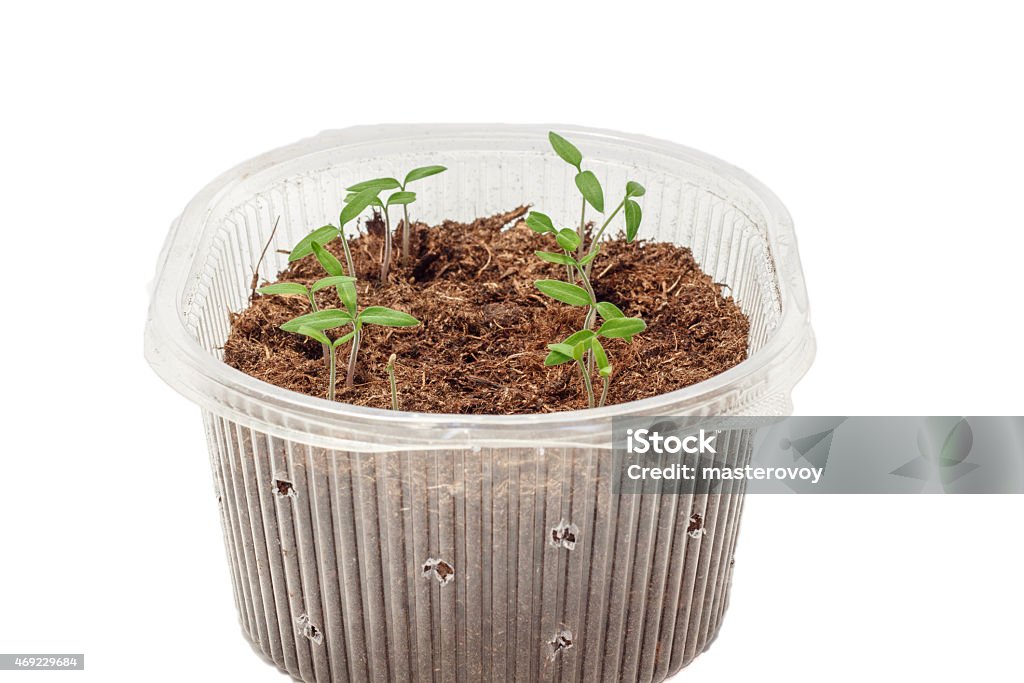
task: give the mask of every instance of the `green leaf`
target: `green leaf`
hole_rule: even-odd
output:
[[[580,239],[576,231],[569,228],[562,228],[556,235],[556,242],[565,250],[570,252],[576,250],[580,244]]]
[[[539,280],[534,283],[537,288],[543,293],[552,298],[564,303],[575,306],[585,306],[589,305],[593,302],[586,290],[576,285],[559,280],[547,280]]]
[[[576,265],[576,260],[567,254],[539,251],[534,251],[535,255],[542,260],[551,263],[563,265]]]
[[[308,291],[304,285],[297,283],[287,282],[268,285],[257,290],[260,294],[267,295],[291,295],[308,296]]]
[[[613,304],[608,302],[600,302],[595,305],[600,316],[605,320],[610,320],[625,317],[624,313],[617,307]]]
[[[544,362],[544,366],[556,366],[572,360],[573,346],[563,343],[561,344],[549,344],[548,347],[550,351]]]
[[[552,233],[557,232],[551,219],[547,215],[540,212],[531,211],[527,216],[525,220],[528,227],[535,232],[542,234]]]
[[[572,346],[572,355],[573,359],[577,361],[581,361],[587,349],[590,345],[590,341],[581,341]]]
[[[294,248],[289,256],[289,263],[309,255],[313,252],[311,244],[315,242],[321,245],[326,244],[340,235],[340,230],[332,225],[325,225],[315,230],[302,239]]]
[[[343,208],[339,217],[339,223],[342,226],[356,217],[377,199],[377,195],[381,190],[375,187],[369,187],[358,192]]]
[[[628,181],[626,187],[626,197],[637,197],[645,195],[646,189],[642,185],[634,181]]]
[[[330,252],[314,241],[311,245],[312,250],[318,261],[327,273],[332,276],[340,276],[344,274],[344,270],[339,260]]]
[[[582,154],[573,144],[558,134],[550,131],[548,135],[550,144],[558,156],[579,170],[582,162]]]
[[[365,324],[373,324],[392,327],[409,327],[419,325],[420,321],[408,314],[385,307],[377,306],[373,306],[365,308],[359,316],[359,320]]]
[[[344,282],[337,287],[338,295],[346,309],[351,316],[355,316],[357,311],[357,293],[354,280],[353,282]]]
[[[330,344],[330,341],[323,331],[307,326],[301,326],[293,332],[310,338],[323,344]]]
[[[611,364],[608,365],[599,369],[599,376],[606,378],[612,376],[613,368]]]
[[[379,197],[375,197],[370,203],[370,206],[374,206],[384,208],[384,204]],[[348,203],[358,195],[358,193],[348,193],[344,199],[344,203]]]
[[[411,192],[403,191],[401,192],[396,192],[390,195],[387,200],[387,206],[398,205],[405,205],[413,203],[416,199],[416,192]]]
[[[587,170],[581,172],[576,175],[575,180],[576,185],[585,200],[596,210],[603,213],[604,211],[604,200],[603,191],[597,178],[592,171]]]
[[[548,355],[545,358],[544,365],[550,367],[560,365],[573,360],[570,356],[554,351],[550,351]]]
[[[443,172],[447,170],[446,166],[436,165],[429,166],[421,167],[411,170],[406,176],[403,186],[407,185],[411,182],[435,175]]]
[[[335,349],[350,341],[354,337],[356,333],[355,331],[352,331],[339,338],[332,343]]]
[[[640,205],[632,199],[625,199],[626,238],[627,243],[631,243],[636,237],[642,218],[642,211]]]
[[[592,261],[598,255],[599,251],[599,245],[594,245],[594,248],[585,255],[580,261],[580,265],[586,265]]]
[[[358,183],[346,188],[348,192],[357,194],[368,189],[376,189],[381,191],[400,188],[401,184],[396,178],[377,178]],[[348,198],[346,201],[350,201]]]
[[[331,276],[323,278],[317,281],[311,286],[311,290],[315,292],[330,286],[338,286],[344,283],[352,283],[356,281],[356,279],[348,276],[340,275],[342,276]]]
[[[609,360],[603,347],[600,343],[597,337],[590,340],[590,347],[594,354],[595,363],[599,369],[602,369],[609,366]]]
[[[591,330],[581,330],[574,333],[565,339],[562,343],[571,346],[573,346],[581,341],[591,339],[595,337],[595,333]]]
[[[598,331],[598,335],[608,338],[628,338],[641,332],[646,329],[646,324],[641,318],[613,318],[605,321]]]
[[[323,331],[348,324],[352,321],[352,317],[347,312],[335,309],[326,309],[299,316],[281,325],[281,329],[290,332],[297,332],[302,326]]]

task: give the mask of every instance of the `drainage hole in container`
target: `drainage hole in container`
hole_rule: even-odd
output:
[[[551,534],[550,543],[553,547],[560,548],[564,548],[568,550],[573,550],[577,542],[579,535],[579,528],[575,525],[562,520],[559,525],[551,529]]]
[[[690,518],[687,530],[687,534],[692,538],[696,539],[706,534],[706,530],[704,527],[704,521],[702,515],[699,513],[694,513]]]
[[[553,639],[548,642],[550,653],[549,657],[553,660],[561,653],[573,647],[573,635],[571,631],[567,629],[563,629],[556,633]]]
[[[301,626],[303,630],[303,636],[318,645],[322,643],[323,639],[323,634],[311,621],[307,614],[302,614],[297,619],[297,624]]]
[[[455,572],[454,567],[442,559],[428,558],[423,566],[423,575],[426,577],[433,577],[443,586],[448,584],[454,578]]]
[[[288,497],[293,498],[297,497],[297,494],[292,483],[288,480],[278,479],[274,481],[276,494],[281,497]]]

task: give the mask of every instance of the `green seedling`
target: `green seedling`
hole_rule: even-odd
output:
[[[295,333],[315,340],[321,343],[324,347],[328,349],[329,367],[329,378],[327,396],[328,400],[335,401],[336,370],[337,364],[336,359],[338,347],[349,341],[353,338],[355,333],[351,332],[333,341],[329,339],[323,331],[311,326],[301,325],[293,330],[288,330]]]
[[[370,204],[380,209],[384,219],[385,227],[384,231],[385,245],[381,263],[380,280],[386,282],[392,259],[392,231],[390,225],[390,207],[396,205],[401,205],[405,207],[416,200],[416,193],[402,190],[395,192],[388,196],[386,200],[381,200],[378,196]],[[345,200],[356,197],[358,193],[350,193]]]
[[[579,225],[576,232],[579,240],[575,256],[577,260],[583,261],[590,252],[596,253],[597,246],[606,229],[620,211],[625,210],[626,234],[627,243],[632,243],[637,235],[642,218],[642,211],[640,205],[634,198],[645,194],[645,189],[641,184],[634,181],[628,181],[623,198],[612,212],[608,214],[592,240],[588,251],[585,232],[586,220],[586,212],[588,204],[595,210],[603,214],[605,210],[604,192],[596,175],[591,171],[582,169],[583,156],[577,147],[563,137],[552,131],[549,135],[549,142],[557,155],[576,169],[575,184],[582,197]],[[588,275],[591,267],[592,256],[585,265]],[[528,225],[539,232],[532,224],[527,220]]]
[[[350,276],[343,276],[344,270],[341,264],[333,254],[324,248],[317,241],[310,241],[309,246],[310,252],[314,254],[320,264],[328,274],[329,277],[319,280],[310,287],[294,282],[285,282],[268,285],[257,290],[260,294],[271,295],[288,295],[303,296],[308,300],[312,313],[319,310],[314,296],[315,292],[330,286],[335,286],[339,297],[343,302],[350,298],[354,300],[355,294],[355,278]],[[326,343],[323,347],[325,361],[328,357],[330,349]]]
[[[377,198],[374,205],[382,209],[385,220],[385,252],[382,267],[382,280],[386,279],[391,257],[391,233],[389,217],[389,208],[393,205],[401,205],[403,209],[403,216],[401,250],[402,262],[408,264],[410,256],[410,224],[408,206],[416,200],[416,193],[407,191],[407,187],[410,183],[447,171],[446,167],[437,165],[414,168],[406,174],[404,181],[388,177],[373,179],[356,184],[346,189],[350,194],[346,197],[345,202],[353,201],[364,192],[374,190],[378,193],[390,190],[397,190],[385,200]]]
[[[355,280],[346,276],[332,276],[319,281],[311,288],[336,286],[345,309],[324,309],[300,316],[280,325],[284,331],[310,336],[303,329],[317,331],[321,333],[340,327],[351,327],[350,331],[339,339],[329,343],[329,365],[331,376],[327,398],[333,399],[336,370],[335,354],[337,347],[351,341],[351,346],[345,384],[346,387],[352,387],[357,366],[357,358],[361,340],[363,327],[370,324],[391,327],[412,327],[420,324],[419,320],[406,313],[382,306],[371,306],[359,311],[356,298]],[[311,337],[325,344],[322,339]]]
[[[640,333],[647,327],[641,318],[627,318],[610,303],[603,306],[613,308],[619,317],[608,318],[597,332],[587,329],[575,332],[560,343],[548,345],[549,353],[544,362],[545,366],[555,366],[574,361],[580,373],[588,399],[588,407],[603,407],[606,403],[613,368],[600,339],[624,339],[631,340],[633,335]],[[590,370],[583,359],[589,354],[593,355],[602,384],[600,399],[596,402]]]
[[[389,358],[386,368],[388,376],[391,396],[391,404],[393,410],[398,411],[399,407],[396,381],[395,374],[395,368],[396,354],[392,353]]]
[[[642,318],[625,316],[619,308],[609,302],[598,302],[586,268],[599,251],[598,243],[580,260],[573,256],[580,244],[580,238],[573,229],[556,229],[547,216],[532,211],[527,220],[529,226],[537,232],[553,236],[561,252],[535,251],[536,256],[544,261],[565,266],[571,273],[570,280],[579,279],[583,286],[567,281],[547,279],[534,282],[537,289],[551,298],[569,305],[587,308],[583,328],[558,344],[548,345],[552,352],[545,361],[545,365],[557,365],[573,360],[578,363],[587,395],[589,407],[595,407],[595,398],[591,379],[591,375],[595,362],[603,384],[599,406],[605,404],[612,368],[599,338],[621,338],[631,343],[633,336],[647,328]],[[596,333],[591,328],[598,315],[605,321]]]
[[[313,244],[325,245],[334,239],[340,237],[342,242],[349,276],[356,277],[354,265],[347,239],[344,234],[344,226],[378,199],[379,189],[371,187],[351,195],[339,215],[339,225],[328,224],[313,231],[301,240],[294,248],[289,256],[290,263],[313,253]]]

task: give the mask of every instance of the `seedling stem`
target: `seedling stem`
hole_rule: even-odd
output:
[[[388,375],[390,388],[392,409],[398,411],[399,407],[396,380],[395,375],[395,368],[396,354],[392,353],[389,358],[387,366],[387,373]]]

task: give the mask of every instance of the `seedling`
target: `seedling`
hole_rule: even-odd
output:
[[[342,242],[349,276],[356,277],[354,265],[347,239],[344,234],[344,226],[361,213],[376,200],[380,190],[371,187],[351,196],[341,211],[339,217],[339,225],[328,224],[315,230],[302,239],[295,247],[288,258],[290,263],[313,253],[313,244],[325,245],[339,236]]]
[[[326,287],[335,286],[341,301],[355,297],[355,278],[350,276],[343,276],[344,271],[342,265],[332,253],[325,249],[318,242],[310,241],[309,246],[310,250],[330,277],[319,280],[310,288],[300,283],[288,282],[271,284],[257,290],[260,294],[273,295],[289,295],[304,296],[308,301],[313,312],[319,311],[315,298],[314,293]],[[328,357],[330,349],[326,343],[323,347],[325,361]]]
[[[574,360],[578,367],[588,399],[588,407],[595,408],[595,395],[591,378],[591,373],[583,359],[588,353],[593,355],[602,383],[600,399],[596,403],[596,407],[603,407],[606,401],[613,369],[600,339],[628,339],[644,330],[646,326],[642,319],[622,317],[607,319],[597,332],[586,329],[575,332],[560,343],[548,345],[549,353],[544,362],[545,366],[557,366]]]
[[[346,388],[353,386],[363,326],[370,324],[391,327],[412,327],[421,323],[409,314],[381,306],[369,306],[359,312],[356,297],[355,280],[346,276],[332,276],[316,282],[311,289],[319,287],[336,286],[345,309],[325,309],[299,316],[281,325],[282,330],[303,335],[328,344],[330,376],[328,398],[333,400],[336,371],[335,352],[338,347],[350,341],[351,346],[345,384]],[[340,327],[351,327],[351,331],[337,340],[325,342],[320,338],[308,334],[309,329],[318,332],[326,339],[325,331]]]
[[[329,378],[327,396],[328,400],[335,401],[336,369],[337,365],[336,360],[337,348],[352,339],[356,333],[351,332],[333,341],[329,339],[323,331],[312,325],[300,324],[293,329],[284,327],[287,323],[281,328],[304,336],[319,342],[328,349],[329,367]],[[331,311],[320,311],[320,313],[327,313]],[[306,315],[317,315],[315,313]]]
[[[385,200],[377,199],[375,205],[381,208],[385,219],[385,252],[382,267],[382,280],[386,279],[391,257],[391,232],[389,218],[389,208],[393,205],[402,205],[403,209],[402,240],[401,245],[402,263],[408,263],[410,256],[410,224],[408,206],[416,200],[416,194],[406,190],[410,183],[447,171],[446,167],[437,165],[414,168],[405,177],[404,181],[388,177],[373,179],[356,184],[346,189],[350,194],[344,201],[352,202],[365,191],[376,190],[377,194],[384,191],[397,190]]]
[[[389,358],[386,368],[388,376],[391,396],[391,404],[393,410],[398,411],[399,407],[396,381],[395,374],[395,368],[396,354],[392,353]]]
[[[282,325],[281,329],[320,341],[324,349],[330,374],[328,398],[333,400],[336,375],[336,349],[347,342],[352,342],[345,386],[350,388],[353,384],[362,327],[367,324],[397,327],[417,326],[420,322],[412,316],[386,307],[370,306],[359,312],[357,303],[356,278],[343,274],[344,268],[335,256],[316,241],[310,240],[308,244],[309,253],[314,254],[328,276],[317,281],[308,287],[299,283],[290,282],[272,284],[257,290],[262,294],[293,295],[306,297],[311,307],[311,312],[293,319]],[[314,293],[329,287],[334,287],[345,309],[318,309]],[[329,340],[324,333],[329,329],[351,325],[352,331],[333,341]]]
[[[557,155],[576,169],[575,184],[582,197],[580,220],[576,233],[579,239],[575,257],[582,262],[591,252],[595,254],[600,240],[608,226],[618,213],[625,208],[626,234],[627,243],[632,243],[637,235],[642,218],[642,209],[634,198],[645,194],[645,187],[634,181],[628,181],[623,199],[606,218],[591,241],[590,252],[587,251],[585,228],[587,204],[600,213],[605,213],[604,193],[597,176],[591,171],[582,169],[583,156],[577,147],[563,137],[552,131],[549,135],[549,142]],[[584,264],[588,275],[591,268],[592,257]],[[530,222],[528,217],[527,224],[539,232]]]
[[[556,229],[545,215],[532,213],[533,223],[544,229],[536,231],[553,235],[558,245],[562,249],[561,253],[540,251],[534,253],[546,262],[564,265],[578,275],[583,287],[570,282],[548,279],[535,281],[535,286],[544,294],[558,301],[574,306],[587,307],[583,328],[558,344],[548,345],[551,352],[545,360],[545,365],[556,365],[575,360],[579,367],[588,399],[588,407],[595,407],[595,398],[591,378],[591,373],[595,362],[603,384],[599,405],[603,406],[607,396],[612,367],[599,338],[621,338],[631,343],[633,336],[647,328],[642,318],[626,317],[618,307],[608,302],[598,302],[587,272],[586,267],[598,253],[598,244],[579,261],[571,254],[579,247],[579,238],[576,232],[568,228]],[[597,315],[605,321],[596,333],[591,328]]]
[[[392,231],[390,225],[389,208],[394,205],[401,205],[406,206],[416,200],[416,194],[412,192],[402,191],[392,193],[385,201],[376,196],[370,205],[380,208],[385,222],[384,236],[386,241],[382,258],[380,276],[381,281],[387,280],[392,258]],[[359,193],[350,193],[345,200],[354,199]],[[366,181],[372,183],[379,181]]]

